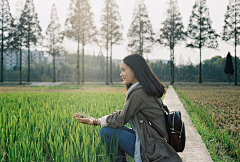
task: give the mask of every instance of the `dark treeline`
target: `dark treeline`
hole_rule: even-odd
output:
[[[208,60],[203,61],[202,67],[203,79],[204,82],[228,82],[228,76],[224,72],[226,62],[226,58],[222,58],[221,56],[216,56]],[[103,56],[92,56],[86,55],[85,60],[85,78],[86,82],[105,82],[106,75],[105,70],[106,58]],[[193,65],[191,62],[187,65],[179,65],[174,68],[175,72],[175,82],[198,82],[199,78],[199,65]],[[40,63],[33,62],[31,65],[32,72],[31,75],[32,81],[49,81],[49,82],[53,81],[53,74],[52,76],[53,68],[50,64]],[[70,64],[66,62],[65,63],[61,63],[56,66],[57,82],[77,82],[77,77],[76,64]],[[152,62],[148,61],[148,63],[151,68],[160,80],[164,82],[168,82],[171,78],[170,67],[170,61],[166,64],[161,61]],[[120,72],[119,65],[121,60],[113,60],[113,82],[121,82]],[[19,71],[9,70],[5,69],[6,71],[5,75],[6,81],[19,81]],[[23,68],[23,78],[27,78],[27,66]],[[231,81],[234,82],[234,77],[235,76],[231,75]],[[240,59],[238,58],[236,63],[240,64]],[[240,71],[240,67],[238,67],[239,72]],[[22,81],[27,81],[26,79]]]
[[[202,68],[202,73],[203,81],[206,82],[228,82],[228,75],[224,74],[224,70],[226,62],[226,58],[222,58],[221,56],[215,56],[210,59],[203,61]],[[175,81],[180,82],[198,82],[199,78],[199,65],[194,65],[191,63],[187,65],[180,65],[175,67],[174,69],[175,77]],[[157,76],[157,77],[161,79],[161,81],[169,81],[170,79],[170,65],[169,61],[168,64],[164,64],[160,61],[158,61],[154,63],[150,62],[149,64],[150,66]],[[234,77],[235,76],[231,75],[231,81],[234,82]],[[237,62],[239,65],[240,61],[239,58],[237,58]],[[240,70],[239,66],[237,70]]]
[[[86,82],[102,82],[105,80],[106,76],[105,70],[106,64],[106,58],[103,57],[105,56],[94,56],[86,55],[85,58],[85,74],[84,79],[85,77]],[[32,62],[30,66],[32,71],[30,76],[32,81],[45,82],[52,82],[54,78],[53,73],[53,67],[51,64],[43,63]],[[77,64],[71,64],[67,62],[61,62],[63,63],[56,64],[56,81],[59,82],[77,82],[77,70],[76,68]],[[10,70],[4,69],[5,73],[4,74],[5,81],[19,81],[19,71],[17,70]],[[116,82],[122,81],[119,75],[120,71],[119,66],[120,62],[118,59],[118,62],[114,62],[112,67],[113,71],[113,81]],[[26,83],[28,74],[27,71],[27,66],[24,66],[22,70],[23,79]]]

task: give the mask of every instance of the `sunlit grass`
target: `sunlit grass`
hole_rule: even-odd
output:
[[[1,87],[0,90],[5,93],[0,93],[0,150],[2,150],[3,161],[103,161],[110,160],[101,141],[99,133],[101,126],[96,127],[82,124],[75,120],[73,114],[78,112],[83,112],[97,118],[101,117],[107,114],[111,114],[113,111],[122,109],[125,101],[125,97],[126,89],[124,85],[113,85],[109,86],[99,85],[86,85],[82,86],[74,85],[61,85],[57,86],[39,86]],[[127,156],[128,161],[134,161],[133,157]]]
[[[107,158],[106,153],[99,136],[100,126],[95,127],[78,123],[72,115],[78,111],[83,112],[83,111],[92,116],[98,118],[111,113],[117,109],[122,109],[124,102],[124,93],[115,93],[87,92],[83,93],[79,92],[53,92],[49,93],[41,92],[18,92],[16,93],[5,93],[0,95],[0,131],[0,149],[5,153],[5,160],[12,161],[93,161],[103,161]]]

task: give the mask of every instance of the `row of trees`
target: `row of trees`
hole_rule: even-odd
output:
[[[229,53],[228,57],[224,58],[220,56],[216,56],[211,58],[212,59],[205,60],[203,61],[202,68],[202,74],[205,81],[206,82],[228,82],[226,81],[232,82],[230,81],[235,79],[231,76],[232,72],[232,67],[235,66],[235,63],[229,63],[231,64],[227,63],[233,60],[233,59]],[[199,78],[198,76],[199,72],[199,65],[194,65],[190,62],[186,62],[188,63],[184,65],[182,64],[179,65],[174,67],[175,79],[178,82],[197,82]],[[156,74],[159,79],[163,81],[167,81],[171,79],[170,67],[171,65],[169,61],[168,64],[164,64],[160,61],[158,61],[154,63],[150,62],[149,64],[150,66]],[[237,60],[237,64],[240,64],[240,60],[238,57]],[[237,71],[240,71],[240,67],[238,67]],[[237,79],[240,79],[239,75]]]
[[[230,75],[225,75],[228,60],[234,60],[229,54],[225,59],[220,56],[216,56],[208,60],[204,60],[202,65],[203,75],[205,82],[225,82],[235,79]],[[106,58],[101,55],[97,56],[92,56],[86,55],[85,58],[86,61],[85,68],[86,73],[85,78],[85,82],[104,82],[106,78],[105,79],[105,74]],[[174,67],[175,79],[178,82],[198,82],[199,65],[193,65],[189,60],[185,65],[179,64],[178,66]],[[40,63],[32,62],[30,66],[31,66],[31,77],[32,81],[44,81],[48,82],[53,81],[54,78],[52,74],[53,72],[53,67],[45,63]],[[58,82],[77,82],[77,73],[76,64],[62,63],[56,65],[56,78]],[[171,78],[170,71],[170,61],[166,64],[161,61],[151,62],[147,61],[149,65],[159,79],[164,82],[168,82]],[[120,72],[119,65],[121,60],[114,60],[113,64],[113,82],[121,82],[122,80],[120,76],[119,77]],[[7,81],[19,81],[19,71],[7,70],[4,76]],[[28,78],[27,77],[27,66],[23,68],[23,78]],[[240,59],[237,57],[237,63],[240,64]],[[234,62],[230,67],[230,73],[231,69],[234,65]],[[240,67],[237,68],[240,70]],[[27,81],[26,79],[22,80]]]
[[[71,0],[69,8],[69,13],[66,20],[65,24],[66,28],[66,37],[67,37],[77,42],[78,46],[77,55],[77,83],[80,84],[80,59],[81,59],[82,68],[81,74],[82,74],[81,78],[81,82],[84,83],[85,73],[84,67],[85,61],[85,51],[84,47],[88,44],[93,42],[99,46],[106,48],[106,84],[109,84],[108,76],[109,72],[109,59],[110,61],[110,81],[112,84],[112,73],[113,69],[112,60],[112,49],[114,45],[119,44],[122,40],[123,25],[121,23],[121,19],[118,7],[115,0],[104,0],[104,6],[102,10],[102,15],[101,20],[102,24],[99,33],[93,23],[93,13],[91,12],[91,8],[89,0]],[[82,57],[80,58],[80,44],[81,46],[81,55]],[[110,60],[109,57],[109,52],[110,54]]]
[[[56,75],[55,60],[57,55],[64,50],[63,45],[63,41],[64,37],[68,38],[76,42],[78,46],[77,55],[77,64],[76,68],[77,72],[77,83],[80,84],[80,60],[81,62],[81,80],[84,84],[85,62],[85,46],[90,43],[95,43],[99,46],[105,48],[107,53],[106,84],[108,84],[108,55],[110,51],[110,82],[112,82],[112,47],[117,44],[122,40],[122,35],[123,27],[121,24],[121,20],[116,0],[104,0],[105,7],[103,9],[102,20],[102,26],[99,33],[94,25],[93,16],[89,0],[70,0],[69,12],[65,24],[65,29],[62,31],[57,14],[57,9],[54,3],[51,11],[50,22],[47,28],[45,37],[42,34],[38,18],[34,5],[33,0],[27,0],[19,18],[13,19],[11,14],[8,0],[4,0],[0,2],[1,8],[0,12],[1,28],[1,67],[1,82],[3,82],[3,52],[7,50],[7,49],[19,51],[20,59],[20,85],[22,82],[22,48],[28,48],[28,77],[27,81],[30,82],[30,48],[33,45],[40,45],[45,48],[49,54],[53,56],[53,81],[56,82]],[[80,45],[81,47],[81,59],[80,56]]]
[[[182,18],[178,8],[178,4],[177,0],[169,0],[169,6],[167,10],[167,17],[163,23],[158,36],[153,32],[152,26],[143,0],[137,0],[135,6],[133,16],[133,20],[128,31],[128,50],[132,53],[138,53],[142,55],[145,53],[150,53],[152,48],[153,44],[157,42],[161,45],[169,47],[170,51],[170,65],[171,83],[174,84],[174,47],[178,44],[186,40],[186,47],[194,48],[198,48],[200,53],[199,74],[199,83],[202,83],[202,65],[201,56],[203,47],[212,48],[218,48],[217,38],[221,36],[222,39],[228,42],[232,41],[235,47],[235,84],[237,84],[237,67],[236,46],[240,44],[239,38],[240,12],[240,0],[230,0],[225,17],[223,30],[223,34],[217,34],[211,26],[211,22],[207,5],[205,0],[196,0],[193,7],[187,31],[184,31],[184,27],[182,22]],[[65,24],[65,30],[62,30],[57,15],[56,6],[53,5],[50,22],[45,37],[47,50],[49,54],[53,55],[53,64],[54,78],[56,78],[55,69],[55,57],[59,52],[63,50],[62,43],[64,36],[76,42],[78,46],[77,55],[77,83],[80,84],[80,60],[81,62],[81,80],[84,84],[85,64],[85,46],[90,43],[94,43],[106,49],[106,84],[109,84],[108,78],[109,68],[109,54],[110,56],[110,79],[112,74],[112,46],[119,44],[122,40],[122,35],[123,27],[121,24],[121,19],[116,2],[116,0],[104,0],[104,5],[101,18],[102,26],[99,33],[94,25],[93,16],[89,0],[71,0],[67,17]],[[21,82],[21,48],[27,48],[29,52],[28,57],[28,77],[27,81],[30,82],[30,46],[40,44],[44,45],[40,26],[33,2],[33,0],[26,0],[24,8],[21,12],[20,18],[14,20],[11,15],[8,0],[1,0],[1,7],[0,15],[1,25],[1,82],[3,82],[3,51],[7,49],[11,49],[19,51],[20,57],[20,84]],[[80,46],[81,48],[81,58],[80,55]]]
[[[2,0],[0,3],[1,9],[0,13],[1,27],[1,33],[0,31],[1,39],[1,82],[3,82],[3,52],[10,49],[19,52],[20,58],[20,85],[22,81],[22,49],[24,48],[28,49],[28,76],[27,81],[30,82],[30,52],[32,45],[37,45],[37,43],[41,42],[41,38],[42,36],[41,32],[42,30],[40,26],[37,14],[35,10],[34,4],[32,0],[26,0],[26,2],[19,18],[13,19],[10,9],[8,0]]]
[[[66,62],[61,62],[63,63],[56,64],[55,68],[56,72],[56,78],[54,78],[53,73],[54,69],[52,68],[54,67],[49,64],[45,63],[31,62],[31,76],[30,76],[32,81],[45,82],[51,82],[55,79],[59,82],[77,82],[77,74],[76,63],[74,64]],[[106,58],[102,55],[94,56],[89,55],[85,55],[85,73],[86,71],[85,77],[85,81],[90,82],[104,82],[106,80],[105,75]],[[4,75],[5,80],[8,81],[19,81],[19,71],[3,69],[7,72]],[[119,82],[121,81],[119,65],[120,61],[116,62],[114,60],[112,68],[113,72],[112,79],[115,82]],[[23,81],[27,81],[27,66],[25,66],[22,71],[23,75]]]
[[[222,34],[217,34],[211,25],[211,22],[209,14],[209,10],[206,3],[206,0],[196,0],[192,10],[192,12],[187,30],[188,31],[184,31],[184,27],[182,22],[182,18],[178,8],[178,4],[177,0],[169,0],[169,6],[167,10],[167,15],[166,19],[163,23],[158,36],[155,36],[147,13],[146,7],[143,0],[140,0],[135,7],[133,18],[133,21],[129,30],[128,35],[129,42],[128,45],[130,51],[135,52],[142,54],[151,52],[152,45],[157,42],[164,46],[169,47],[170,51],[170,63],[171,83],[174,84],[174,49],[176,45],[186,40],[186,47],[193,48],[198,48],[200,53],[199,74],[199,83],[202,83],[202,63],[201,58],[202,52],[202,48],[206,47],[215,49],[218,47],[218,43],[217,38],[220,37],[225,41],[229,42],[235,46],[235,84],[237,84],[237,65],[236,46],[240,44],[239,38],[240,36],[240,0],[229,0],[229,4],[227,7],[227,11],[225,15],[224,25]]]

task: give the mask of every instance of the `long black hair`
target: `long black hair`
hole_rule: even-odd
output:
[[[162,95],[166,92],[164,86],[156,76],[152,70],[151,70],[146,61],[141,55],[137,54],[133,54],[126,56],[123,60],[124,63],[132,69],[137,80],[139,81],[143,88],[146,93],[152,96],[162,97]],[[129,85],[126,85],[127,89],[131,86],[131,84],[127,84]]]

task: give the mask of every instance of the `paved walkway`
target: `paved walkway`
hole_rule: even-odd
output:
[[[32,82],[31,86],[51,86],[60,85],[64,82]]]
[[[183,120],[185,124],[186,138],[186,143],[185,148],[183,152],[179,154],[184,162],[213,162],[213,161],[205,145],[196,129],[193,125],[187,113],[173,87],[171,86],[169,86],[167,92],[163,101],[168,107],[171,110],[177,110],[181,111],[181,113]]]

